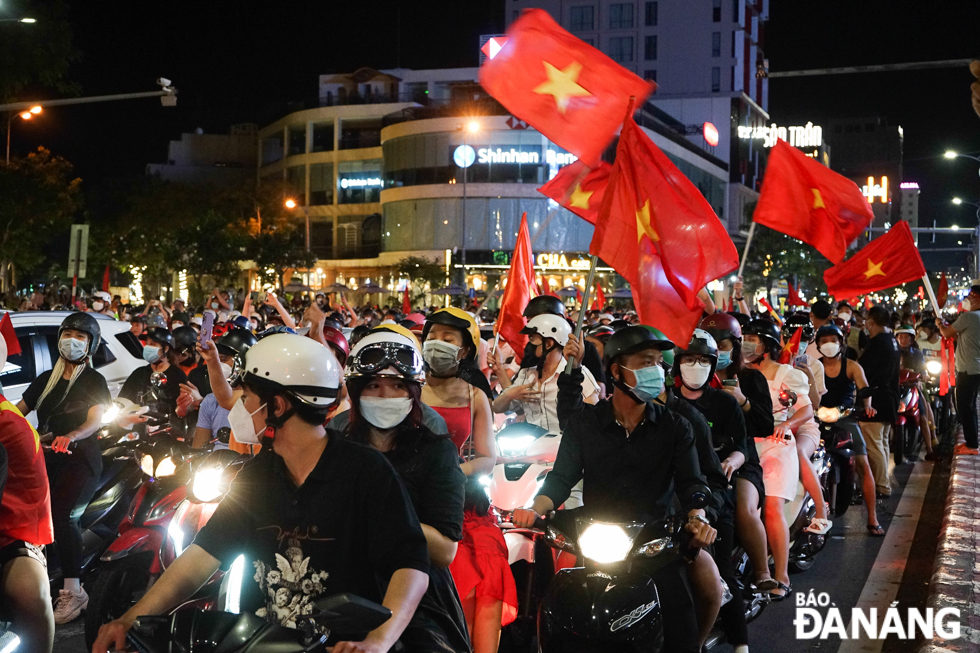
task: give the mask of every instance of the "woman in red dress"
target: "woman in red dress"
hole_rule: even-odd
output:
[[[470,633],[474,653],[492,653],[498,649],[501,627],[514,621],[517,611],[516,587],[508,562],[508,549],[495,519],[488,511],[489,502],[479,478],[492,473],[496,455],[488,379],[475,365],[480,339],[479,328],[471,315],[459,309],[446,307],[430,315],[423,330],[423,356],[428,366],[427,382],[422,391],[422,400],[445,418],[452,440],[460,449],[465,461],[460,465],[468,480],[466,510],[464,514],[463,537],[450,569],[459,593]]]

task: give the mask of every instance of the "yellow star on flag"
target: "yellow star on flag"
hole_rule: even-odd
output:
[[[535,87],[534,92],[540,94],[548,94],[552,95],[561,114],[565,114],[570,98],[580,96],[591,96],[592,94],[576,82],[582,69],[582,65],[577,62],[570,63],[563,71],[546,61],[542,61],[549,80]]]
[[[644,234],[648,236],[652,242],[658,242],[660,239],[658,234],[652,225],[650,213],[650,202],[648,198],[644,204],[641,210],[636,212],[638,242],[641,241]]]
[[[584,191],[579,183],[577,184],[570,197],[570,200],[568,206],[570,207],[586,209],[586,210],[590,208],[589,203],[591,197],[594,193],[594,191]]]
[[[881,270],[884,260],[876,264],[868,257],[867,263],[868,267],[864,274],[866,280],[868,280],[872,277],[877,276],[885,276],[885,273]]]
[[[812,188],[811,190],[813,194],[813,209],[822,208],[826,208],[821,195],[820,191],[816,188]]]

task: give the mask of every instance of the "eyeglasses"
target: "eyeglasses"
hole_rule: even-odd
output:
[[[348,358],[347,367],[350,374],[357,376],[376,374],[390,367],[394,367],[400,373],[408,377],[418,377],[424,372],[423,359],[417,350],[407,345],[391,342],[380,342],[367,345]]]
[[[714,361],[711,357],[704,355],[684,355],[682,359],[682,364],[687,364],[696,363],[702,365],[711,365]]]

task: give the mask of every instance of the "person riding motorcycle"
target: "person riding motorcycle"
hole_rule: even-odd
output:
[[[0,449],[3,453],[0,487],[0,607],[11,624],[11,628],[20,638],[23,650],[48,653],[52,650],[55,628],[44,551],[44,547],[54,541],[49,485],[44,458],[39,446],[38,433],[17,409],[0,393]],[[0,336],[0,370],[6,363],[8,350],[5,339]]]
[[[64,577],[64,586],[55,602],[55,622],[61,624],[76,619],[88,604],[88,596],[80,582],[82,567],[82,533],[79,523],[80,516],[95,494],[102,470],[102,457],[97,438],[93,436],[102,425],[102,414],[112,400],[105,378],[88,364],[101,343],[101,332],[98,322],[91,313],[71,313],[63,320],[58,333],[58,358],[52,369],[39,375],[26,390],[17,407],[24,416],[36,410],[40,434],[54,436],[50,450],[44,455],[51,492],[51,509],[58,552]]]
[[[357,644],[344,640],[334,644],[333,653],[384,652],[396,644],[426,589],[429,563],[426,541],[405,489],[382,454],[352,443],[322,426],[327,412],[337,398],[342,376],[340,364],[328,349],[306,337],[278,333],[262,339],[247,351],[236,380],[243,392],[229,415],[233,430],[242,442],[258,442],[261,434],[273,443],[244,466],[215,512],[193,541],[130,611],[101,628],[92,652],[106,653],[109,646],[124,647],[126,633],[138,615],[164,613],[191,596],[218,568],[227,570],[241,554],[249,571],[242,578],[241,608],[280,626],[295,627],[310,618],[316,598],[346,591],[391,608],[392,617]],[[344,633],[330,633],[330,644]],[[314,619],[311,627],[322,633]]]
[[[930,403],[926,401],[922,379],[927,379],[927,371],[925,353],[919,349],[916,339],[917,332],[915,327],[911,325],[903,325],[894,333],[901,352],[901,367],[914,372],[920,376],[918,384],[918,423],[927,452],[925,456],[926,460],[934,461],[942,458],[933,451],[933,442],[935,438],[934,427],[935,421]]]
[[[517,590],[508,562],[508,549],[494,516],[487,511],[489,506],[484,486],[476,482],[480,476],[492,473],[496,458],[492,411],[489,403],[492,396],[486,377],[476,367],[476,355],[481,333],[474,318],[461,309],[449,307],[433,312],[424,323],[422,352],[428,371],[420,399],[445,418],[454,445],[465,457],[468,443],[471,454],[460,466],[468,478],[462,539],[450,569],[458,591],[475,653],[496,651],[502,627],[512,622],[517,614]]]
[[[166,382],[156,392],[158,401],[154,407],[155,411],[171,415],[175,413],[181,385],[187,383],[187,377],[177,363],[174,338],[171,332],[162,327],[151,327],[146,332],[146,343],[143,349],[143,358],[149,365],[137,368],[128,377],[119,393],[119,397],[127,399],[137,404],[143,403],[145,396],[152,388],[152,376],[158,373],[164,375]],[[147,421],[146,417],[137,417],[127,421],[138,423]]]
[[[821,407],[846,409],[855,407],[855,393],[867,388],[868,384],[863,368],[858,362],[847,357],[846,336],[837,324],[826,324],[817,331],[816,341],[826,372],[827,392],[821,399]],[[876,511],[875,484],[868,458],[867,449],[862,430],[854,419],[843,419],[838,422],[851,434],[852,440],[851,450],[859,481],[863,489],[864,499],[868,514],[867,528],[870,534],[876,536],[884,535],[884,531],[878,521]],[[862,398],[863,409],[873,416],[875,412],[869,394]]]
[[[584,406],[581,388],[584,377],[580,358],[571,359],[572,373],[559,375],[561,414],[575,416],[565,427],[555,464],[529,509],[514,510],[513,522],[516,527],[532,527],[536,519],[563,504],[576,483],[584,480],[584,513],[605,520],[641,521],[660,520],[671,514],[675,492],[688,519],[684,528],[694,547],[711,546],[717,533],[706,520],[704,508],[711,494],[700,472],[691,425],[669,409],[652,402],[663,390],[662,351],[673,347],[673,342],[659,339],[644,327],[627,327],[612,335],[606,343],[604,355],[607,374],[614,387],[612,398]],[[678,565],[669,565],[653,576],[662,599],[665,651],[698,652],[698,630],[693,602],[684,580],[686,571]]]
[[[384,454],[405,485],[425,535],[430,559],[428,587],[401,639],[408,651],[469,653],[470,647],[465,618],[449,567],[455,556],[462,536],[465,476],[458,463],[459,450],[448,436],[434,434],[423,424],[421,392],[425,377],[423,357],[414,340],[386,325],[375,329],[352,349],[345,367],[345,378],[351,404],[350,419],[345,434],[348,440],[371,447]]]

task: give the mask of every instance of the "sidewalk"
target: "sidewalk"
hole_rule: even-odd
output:
[[[948,496],[926,607],[938,611],[943,608],[959,609],[961,635],[959,639],[947,641],[936,638],[919,649],[919,653],[943,653],[976,652],[980,647],[980,456],[953,456]],[[961,432],[956,439],[963,442]]]

